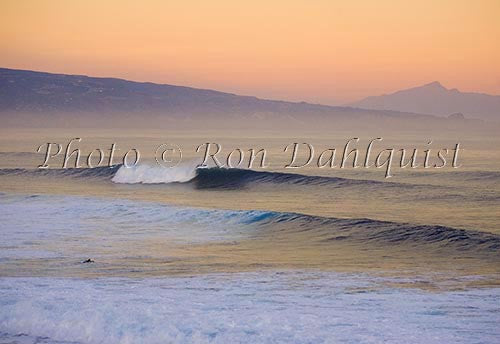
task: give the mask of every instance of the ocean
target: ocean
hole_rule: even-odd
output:
[[[344,134],[304,137],[247,136],[234,134],[188,135],[179,133],[121,134],[103,132],[98,135],[88,134],[81,145],[83,157],[96,147],[107,147],[116,140],[121,147],[140,147],[144,159],[134,168],[121,165],[61,169],[59,158],[49,169],[38,169],[44,156],[35,149],[45,142],[66,142],[70,136],[53,137],[51,132],[26,132],[1,138],[0,175],[0,343],[251,343],[499,343],[500,314],[500,167],[498,138],[469,137],[460,143],[464,149],[460,168],[426,169],[393,169],[394,178],[385,178],[383,169],[284,168],[283,148],[292,141],[313,142],[321,148],[338,147],[352,136]],[[269,148],[268,168],[198,168],[200,156],[195,149],[202,142],[221,142],[222,147]],[[153,158],[154,147],[164,142],[175,142],[186,152],[183,161],[173,168],[158,167]],[[384,146],[427,147],[429,139],[420,134],[388,137]],[[452,147],[457,138],[451,135],[435,143],[436,147]]]

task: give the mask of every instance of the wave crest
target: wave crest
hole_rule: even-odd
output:
[[[146,184],[175,183],[173,182],[187,182],[196,177],[196,167],[191,165],[187,165],[168,168],[157,166],[141,165],[133,167],[126,167],[122,165],[115,174],[112,179],[114,183],[135,184],[139,183]]]

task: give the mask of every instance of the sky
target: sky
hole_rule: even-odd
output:
[[[500,95],[500,1],[427,0],[405,1],[266,0],[241,1],[229,0],[196,1],[192,0],[172,1],[87,0],[83,1],[49,0],[30,1],[22,0],[0,0],[0,67],[46,71],[50,72],[112,77],[213,89],[264,98],[332,104],[343,104],[368,96],[386,93],[439,80],[445,87]]]

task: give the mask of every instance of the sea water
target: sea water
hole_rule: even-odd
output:
[[[380,343],[495,343],[500,341],[499,321],[500,317],[500,239],[498,227],[500,173],[477,162],[475,153],[463,162],[468,168],[449,172],[409,172],[391,181],[364,171],[333,174],[324,170],[287,171],[277,168],[264,171],[213,169],[198,169],[191,163],[165,170],[147,162],[129,170],[122,166],[88,169],[36,169],[33,155],[27,149],[1,153],[5,162],[0,171],[0,343],[181,343],[185,342]],[[11,163],[29,157],[31,163],[16,168]]]

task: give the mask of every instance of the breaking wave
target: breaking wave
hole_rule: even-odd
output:
[[[111,180],[115,183],[134,184],[140,183],[147,184],[173,183],[177,182],[181,183],[189,181],[196,177],[197,173],[196,166],[187,165],[183,166],[179,166],[171,168],[167,168],[159,166],[140,165],[135,167],[129,167],[121,166]]]
[[[264,183],[298,185],[331,185],[340,187],[354,185],[381,185],[385,187],[398,186],[412,187],[417,185],[378,181],[309,175],[268,171],[258,171],[246,169],[228,168],[200,168],[193,164],[187,164],[171,168],[167,168],[159,166],[141,165],[134,167],[126,167],[122,165],[117,165],[110,167],[51,169],[0,169],[0,175],[52,176],[56,177],[63,176],[81,178],[94,178],[110,180],[115,183],[124,184],[156,184],[189,183],[198,188],[220,188],[235,189],[244,187],[250,184]]]

